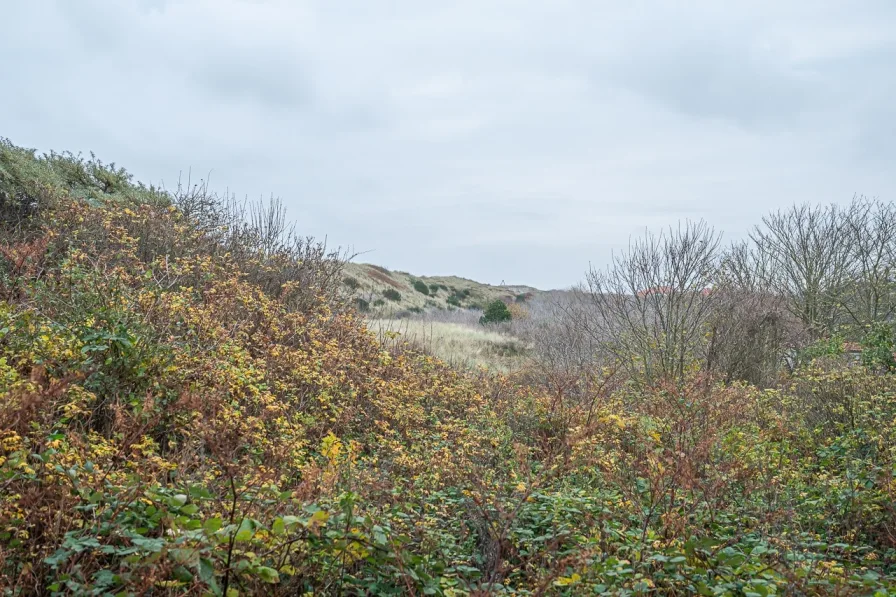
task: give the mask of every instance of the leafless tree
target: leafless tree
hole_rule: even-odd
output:
[[[896,248],[896,207],[892,204],[862,197],[855,197],[846,216],[847,229],[843,241],[852,252],[851,269],[840,290],[840,303],[845,313],[845,322],[861,329],[873,324],[890,320],[896,312],[896,281],[894,277],[894,252]]]
[[[633,378],[651,382],[661,380],[681,380],[702,352],[707,324],[714,298],[710,290],[718,269],[721,236],[702,220],[698,222],[686,222],[659,234],[646,233],[644,237],[631,242],[627,251],[614,256],[610,265],[604,270],[591,269],[585,278],[588,297],[593,307],[593,316],[583,323],[589,330],[595,343],[615,358]]]
[[[769,264],[764,254],[745,242],[736,242],[725,251],[713,291],[715,299],[709,325],[708,342],[706,347],[705,368],[725,381],[745,381],[761,387],[768,387],[774,384],[781,366],[794,351],[806,342],[803,324],[788,311],[784,298],[768,291],[762,285]]]
[[[763,218],[762,224],[754,228],[751,238],[763,261],[768,267],[763,273],[763,285],[768,291],[785,298],[789,310],[804,322],[814,337],[820,337],[833,332],[842,308],[838,296],[851,268],[852,253],[848,240],[850,231],[847,214],[835,205],[817,207],[804,204],[777,211]]]

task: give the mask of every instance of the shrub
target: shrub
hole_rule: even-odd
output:
[[[436,284],[431,284],[430,283],[429,288],[430,293],[434,295],[437,294],[440,288],[440,285]]]
[[[353,291],[357,290],[361,285],[359,281],[355,278],[350,276],[346,276],[343,281],[344,285]]]
[[[446,300],[447,304],[454,307],[461,307],[461,302],[460,297],[459,299],[457,295],[450,295]]]
[[[487,306],[483,315],[480,319],[480,324],[486,324],[506,322],[512,320],[512,315],[506,304],[500,300],[495,300]]]
[[[385,305],[385,301],[382,299],[377,299],[373,301],[373,306],[377,307],[381,307]]]
[[[402,297],[400,293],[396,290],[392,288],[387,289],[383,290],[382,295],[387,299],[394,302],[400,302]]]
[[[523,305],[516,303],[514,303],[507,306],[511,316],[511,319],[515,321],[520,320],[524,320],[529,319],[530,315],[528,309]]]
[[[408,339],[413,320],[375,336],[345,299],[337,263],[289,264],[303,255],[273,244],[268,224],[235,237],[207,224],[230,220],[226,208],[209,203],[167,203],[144,196],[105,167],[27,157],[0,160],[0,203],[37,197],[37,208],[0,207],[16,218],[0,218],[0,594],[247,595],[719,594],[890,595],[895,589],[896,510],[893,506],[893,447],[896,443],[896,376],[834,359],[818,359],[767,391],[699,374],[644,387],[602,365],[525,385],[529,371],[509,376],[455,371],[427,353],[428,338]],[[494,353],[517,355],[527,350],[504,334],[478,329]],[[887,333],[878,331],[864,342],[868,350],[888,349]]]
[[[424,311],[424,309],[420,307],[416,306],[412,306],[407,309],[409,312],[417,314],[422,314]]]
[[[428,296],[430,292],[429,286],[421,280],[417,280],[413,282],[413,286],[416,291]]]
[[[865,366],[875,370],[889,372],[896,370],[896,359],[894,359],[894,349],[896,349],[896,342],[892,326],[887,324],[880,323],[873,325],[862,341],[862,361]]]
[[[799,354],[798,361],[802,364],[808,364],[817,359],[828,357],[836,357],[844,354],[844,339],[839,336],[833,336],[828,338],[823,338],[816,341],[803,349]]]
[[[359,312],[365,312],[369,311],[370,305],[368,301],[362,298],[358,297],[355,300],[355,305]]]

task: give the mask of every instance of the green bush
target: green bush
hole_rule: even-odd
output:
[[[816,359],[824,357],[832,357],[842,355],[844,351],[844,339],[838,335],[833,337],[820,339],[806,347],[799,353],[799,362],[802,364],[808,364]]]
[[[511,320],[512,316],[506,304],[500,300],[495,300],[488,305],[483,315],[480,319],[480,324],[485,324],[506,322]]]
[[[377,299],[373,302],[373,306],[377,307],[381,307],[385,305],[385,301],[382,299]]]
[[[400,293],[396,290],[392,288],[388,288],[390,289],[385,289],[382,293],[385,298],[394,302],[400,302],[402,297]]]
[[[353,291],[357,290],[360,286],[360,282],[355,278],[350,276],[346,276],[343,281],[344,285]]]
[[[457,295],[450,295],[446,300],[447,304],[451,306],[457,307],[461,307],[461,302]]]
[[[896,359],[894,359],[894,350],[896,343],[892,326],[885,324],[875,324],[862,340],[862,361],[865,366],[878,371],[896,371]]]
[[[365,312],[369,311],[370,305],[368,301],[359,297],[355,299],[355,305],[359,312]]]
[[[436,284],[430,284],[429,286],[429,290],[432,295],[437,294],[440,289],[440,285]]]
[[[413,284],[414,289],[419,292],[423,294],[428,296],[430,292],[429,286],[424,282],[420,280],[416,280]]]

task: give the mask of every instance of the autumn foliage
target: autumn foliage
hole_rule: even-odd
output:
[[[0,589],[11,595],[52,594],[648,594],[891,594],[896,540],[896,379],[860,365],[814,363],[771,390],[727,383],[694,372],[685,383],[629,384],[615,370],[593,371],[594,384],[578,378],[554,391],[533,371],[514,377],[458,372],[428,356],[378,342],[342,294],[339,257],[308,241],[282,244],[257,227],[239,227],[225,207],[188,192],[166,193],[137,185],[120,169],[72,156],[38,156],[5,143],[0,172],[0,443]]]

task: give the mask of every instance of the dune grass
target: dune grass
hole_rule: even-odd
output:
[[[408,343],[454,366],[469,369],[481,366],[493,371],[506,372],[518,370],[524,363],[528,350],[527,345],[520,339],[508,334],[481,326],[461,323],[435,321],[419,319],[370,319],[367,326],[385,343]]]

